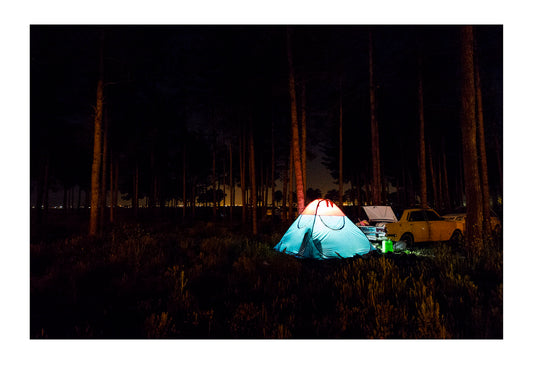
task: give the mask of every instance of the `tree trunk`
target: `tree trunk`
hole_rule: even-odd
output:
[[[293,184],[294,178],[293,180],[294,172],[294,155],[293,157],[294,151],[292,147],[290,150],[289,172],[288,173],[289,180],[288,185],[288,220],[292,221],[293,219],[293,193],[294,191]]]
[[[296,184],[296,189],[298,208],[298,213],[303,212],[305,205],[305,200],[303,188],[303,178],[300,147],[298,126],[297,107],[295,84],[294,72],[292,56],[291,35],[290,29],[287,29],[287,50],[289,69],[289,88],[291,112],[292,135],[293,155]]]
[[[370,92],[371,130],[372,165],[373,173],[372,186],[372,205],[381,205],[381,176],[380,161],[379,138],[379,133],[376,115],[375,94],[375,90],[373,74],[373,56],[372,35],[369,31],[369,70]]]
[[[444,206],[442,198],[442,168],[441,159],[436,157],[435,156],[435,161],[437,172],[437,195],[438,203],[437,208],[442,211],[443,206]]]
[[[118,204],[119,184],[118,186],[119,178],[119,171],[120,173],[119,166],[119,161],[118,158],[115,162],[114,183],[113,201],[115,210],[115,221],[117,217]]]
[[[191,197],[190,201],[191,205],[191,214],[192,218],[195,218],[196,204],[196,178],[193,178],[193,181],[191,185]]]
[[[404,159],[404,155],[402,153],[402,178],[401,176],[402,181],[402,185],[403,189],[401,193],[401,198],[400,200],[403,207],[408,207],[407,190],[406,170]]]
[[[282,207],[282,218],[284,221],[288,220],[287,203],[287,197],[288,185],[290,164],[290,159],[289,157],[289,161],[283,172],[283,186]]]
[[[151,178],[150,187],[149,202],[148,206],[151,208],[155,207],[156,199],[157,184],[156,181],[157,180],[156,175],[156,164],[154,150],[155,146],[153,144],[150,151],[150,168]]]
[[[212,161],[212,178],[213,198],[213,220],[216,220],[217,205],[217,201],[216,192],[217,191],[216,184],[216,151],[215,147],[216,143],[216,136],[213,144]]]
[[[249,135],[250,170],[251,186],[251,196],[252,218],[252,231],[253,235],[258,235],[257,212],[257,189],[256,182],[255,159],[254,142],[254,138],[252,130],[250,130]]]
[[[97,85],[97,91],[95,112],[94,125],[94,136],[93,157],[91,179],[91,204],[89,230],[89,235],[93,236],[98,233],[99,225],[98,221],[99,211],[98,207],[100,199],[100,177],[102,153],[102,126],[103,104],[103,50],[103,33],[101,36],[100,61],[100,66],[99,79]]]
[[[262,217],[266,217],[267,212],[268,208],[268,204],[269,184],[269,178],[268,176],[269,170],[270,169],[266,168],[264,182],[265,180],[263,203],[263,208]]]
[[[272,212],[274,215],[275,199],[275,159],[274,138],[274,127],[272,126],[271,157],[271,182],[272,202]]]
[[[182,176],[182,201],[183,205],[182,218],[185,219],[186,215],[186,208],[187,204],[186,193],[186,148],[184,143],[183,147],[182,156],[182,169],[183,167]]]
[[[339,101],[340,99],[339,116],[339,206],[342,210],[343,206],[343,193],[344,195],[343,188],[343,111],[342,88],[342,78],[340,81],[340,94]]]
[[[447,168],[446,151],[444,139],[443,137],[442,142],[442,159],[443,181],[444,204],[444,206],[449,210],[451,205],[450,201],[450,197],[448,179]]]
[[[234,189],[233,172],[233,159],[232,144],[230,139],[229,148],[229,171],[230,177],[229,175],[230,196],[230,213],[229,211],[230,222],[232,222],[233,218],[233,208],[235,204],[235,193]]]
[[[419,55],[418,60],[418,82],[419,122],[420,129],[419,138],[419,163],[420,185],[420,190],[421,208],[428,208],[427,189],[427,180],[426,157],[425,134],[424,108],[423,95],[422,70],[422,65],[421,58]]]
[[[474,66],[473,57],[473,26],[463,26],[460,31],[461,45],[461,124],[463,147],[465,189],[467,206],[466,227],[466,238],[469,252],[475,256],[479,256],[483,247],[482,228],[482,213],[481,186],[478,167],[477,143],[475,100]]]
[[[499,194],[503,196],[503,175],[501,151],[501,146],[500,141],[498,137],[495,137],[494,140],[495,140],[496,148],[496,152],[498,168],[499,178],[500,189]]]
[[[114,158],[111,165],[110,188],[111,195],[110,218],[110,222],[113,223],[115,222],[116,218],[118,195],[118,178],[119,168],[118,159]]]
[[[240,172],[241,190],[242,212],[241,214],[242,218],[242,224],[244,225],[246,222],[246,188],[245,179],[246,181],[245,174],[245,134],[246,132],[243,128],[243,132],[240,138],[240,155],[239,153],[240,161]]]
[[[365,205],[370,204],[370,201],[372,197],[372,190],[368,182],[369,181],[368,177],[369,176],[365,177]]]
[[[360,178],[360,174],[356,174],[356,188],[357,192],[356,195],[357,201],[357,205],[362,205],[361,189]]]
[[[224,210],[225,212],[226,202],[226,160],[224,156],[223,161],[223,200],[223,204]],[[219,183],[220,185],[220,182]]]
[[[433,163],[432,149],[430,144],[428,147],[428,155],[429,167],[431,178],[433,194],[433,206],[434,208],[438,208],[438,201],[437,184],[435,171]]]
[[[139,171],[138,162],[136,162],[134,175],[133,190],[132,205],[135,219],[138,215],[139,199]]]
[[[264,187],[265,187],[264,182],[264,170],[263,161],[261,157],[260,162],[260,173],[259,171],[260,177],[260,183],[258,189],[259,196],[258,201],[258,206],[260,202],[259,215],[259,217],[262,218],[264,213],[263,214],[264,208],[264,200],[265,196]]]
[[[112,223],[114,222],[114,187],[115,161],[112,150],[111,152],[110,150],[110,166],[109,181],[110,203],[109,218],[109,222]]]
[[[479,145],[479,153],[482,196],[482,207],[483,229],[483,233],[487,235],[491,234],[490,215],[490,200],[488,176],[488,172],[485,141],[484,126],[481,85],[478,60],[476,57],[475,62],[475,81],[476,93],[477,115],[477,133]]]
[[[459,158],[459,169],[457,190],[457,194],[458,202],[456,206],[462,206],[466,203],[464,203],[465,197],[465,190],[464,169],[464,159],[460,153]]]
[[[306,90],[305,83],[306,82],[302,81],[301,94],[301,156],[302,166],[303,188],[304,196],[307,190],[307,169],[306,171],[307,163],[306,165],[307,159],[306,145],[307,141],[307,131],[306,108]]]
[[[108,162],[107,164],[108,156],[108,122],[107,111],[105,111],[103,127],[103,141],[102,164],[101,186],[100,201],[100,206],[99,225],[101,229],[104,224],[105,218],[104,214],[106,206],[107,200],[107,170]]]

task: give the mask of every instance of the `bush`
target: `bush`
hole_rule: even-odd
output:
[[[158,227],[127,225],[116,227],[99,239],[80,236],[30,245],[30,333],[32,337],[69,338],[501,338],[503,334],[503,289],[501,248],[487,249],[486,258],[468,259],[442,245],[417,253],[375,254],[343,260],[316,261],[298,259],[272,250],[280,234],[266,234],[253,237],[228,228],[205,224],[185,228],[168,225]]]

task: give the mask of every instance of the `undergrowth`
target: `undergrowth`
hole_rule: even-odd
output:
[[[503,338],[503,288],[501,247],[491,246],[482,258],[470,259],[443,244],[425,251],[382,255],[378,253],[349,259],[321,261],[303,260],[275,252],[272,248],[282,235],[276,232],[255,237],[212,223],[191,227],[167,226],[163,229],[137,225],[124,225],[113,229],[100,238],[72,237],[63,240],[30,245],[30,334],[32,338],[357,338]]]

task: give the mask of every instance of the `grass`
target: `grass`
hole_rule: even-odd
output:
[[[206,222],[188,226],[179,226],[174,224],[117,226],[98,239],[77,236],[32,243],[30,249],[30,338],[193,338],[197,339],[266,338],[350,338],[400,338],[404,339],[465,338],[503,338],[503,289],[501,247],[491,246],[485,258],[467,259],[444,245],[404,253],[374,254],[350,259],[321,261],[303,260],[275,252],[272,248],[283,235],[273,227],[270,233],[254,237],[229,226]]]

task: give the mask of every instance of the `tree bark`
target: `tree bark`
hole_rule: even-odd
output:
[[[151,176],[149,202],[148,206],[151,208],[155,207],[156,199],[157,184],[156,171],[156,167],[155,154],[154,150],[155,146],[151,145],[150,156],[150,170]]]
[[[484,127],[481,84],[478,60],[476,56],[474,69],[475,75],[477,122],[477,132],[479,147],[480,173],[481,177],[482,199],[483,232],[483,233],[487,235],[491,234],[490,215],[490,198],[488,176],[488,172],[486,151]]]
[[[375,94],[375,90],[373,72],[373,57],[372,34],[373,33],[369,32],[369,70],[370,92],[371,131],[372,164],[373,171],[372,188],[372,205],[381,205],[381,176],[380,161],[379,138],[379,133],[376,115]]]
[[[103,104],[103,37],[103,33],[101,36],[100,61],[100,66],[99,79],[97,85],[97,91],[94,124],[94,134],[93,157],[91,177],[91,203],[89,229],[89,235],[94,236],[98,233],[99,227],[98,219],[99,215],[100,189],[100,177],[102,153],[102,126]]]
[[[262,207],[263,205],[262,213],[263,214],[261,214],[263,218],[266,217],[268,208],[267,209],[268,205],[269,183],[269,171],[268,166],[266,169],[265,167],[264,187],[264,193]]]
[[[339,101],[340,99],[339,114],[339,206],[342,210],[343,206],[343,111],[342,88],[342,78],[340,81],[340,94]]]
[[[294,151],[292,147],[291,146],[290,153],[289,169],[288,174],[289,179],[288,186],[288,220],[293,220],[293,193],[294,191],[293,185],[294,178],[293,180],[294,172]]]
[[[443,137],[442,142],[442,159],[443,181],[444,204],[447,209],[449,209],[451,205],[450,200],[449,185],[448,181],[447,166],[446,151],[444,139]]]
[[[292,54],[291,33],[290,29],[287,29],[287,51],[289,70],[289,85],[290,103],[291,113],[292,135],[293,155],[295,175],[297,200],[298,206],[298,213],[303,212],[305,205],[305,197],[303,189],[303,178],[300,147],[298,125],[297,106],[295,84],[294,72]]]
[[[245,179],[246,181],[245,174],[245,136],[246,132],[244,128],[242,134],[240,138],[240,155],[239,153],[240,161],[240,172],[241,190],[242,212],[241,217],[242,215],[242,224],[244,225],[246,222],[246,186]]]
[[[110,203],[109,218],[109,222],[112,223],[114,222],[114,185],[115,181],[114,177],[115,171],[115,159],[113,158],[113,154],[111,150],[110,152],[110,164],[109,181]]]
[[[191,197],[190,201],[191,205],[191,214],[192,218],[195,218],[196,208],[196,178],[193,177],[191,185]]]
[[[107,181],[108,151],[108,122],[107,111],[105,111],[103,127],[103,140],[102,163],[101,182],[100,205],[99,225],[101,229],[104,224],[105,218],[104,214],[107,202]]]
[[[136,219],[138,215],[139,199],[139,171],[138,162],[136,161],[134,174],[133,189],[132,205],[134,214],[134,216]]]
[[[217,207],[217,203],[216,190],[217,192],[216,183],[216,136],[213,144],[212,161],[212,178],[213,198],[213,220],[217,219],[216,218]]]
[[[307,143],[307,130],[306,107],[306,90],[305,81],[302,81],[301,92],[301,155],[302,167],[303,187],[304,197],[307,190],[307,169],[306,171],[307,163],[306,165],[307,159],[306,145]]]
[[[272,212],[274,215],[275,199],[275,158],[274,137],[274,128],[272,124],[272,130],[271,151],[271,182],[272,202]]]
[[[183,147],[182,156],[182,204],[183,202],[182,218],[185,219],[186,215],[186,208],[187,204],[186,193],[186,147],[184,143]]]
[[[284,221],[288,220],[287,201],[288,182],[289,178],[289,171],[291,162],[290,161],[291,160],[289,157],[289,161],[287,165],[284,169],[283,172],[283,186],[282,207],[282,218]]]
[[[224,155],[223,162],[223,194],[224,192],[223,199],[223,204],[224,210],[225,212],[226,202],[226,175],[227,177],[226,168],[226,160]]]
[[[256,179],[255,162],[254,139],[253,133],[250,129],[249,136],[250,171],[251,185],[251,196],[252,218],[252,231],[253,235],[258,235],[257,212],[257,192]]]
[[[233,219],[233,208],[235,204],[235,194],[233,176],[233,159],[232,144],[230,139],[229,146],[229,172],[230,200],[230,209],[229,213],[230,221],[231,223]]]
[[[496,146],[496,154],[498,167],[500,190],[499,189],[499,194],[503,196],[503,175],[501,151],[501,146],[499,138],[496,135],[494,138]]]
[[[473,26],[463,26],[460,31],[461,47],[461,125],[463,145],[465,190],[467,206],[466,227],[466,238],[468,249],[472,256],[480,256],[483,247],[482,228],[482,212],[481,185],[478,168],[477,140],[476,123],[475,98],[474,66],[473,57]]]
[[[110,182],[111,186],[110,190],[111,194],[110,219],[110,222],[113,223],[115,222],[117,213],[118,189],[118,181],[119,167],[118,160],[115,156],[112,161],[111,168],[111,173]]]
[[[419,54],[418,61],[418,83],[419,123],[420,130],[419,135],[419,164],[420,186],[420,190],[421,208],[428,208],[427,189],[427,180],[426,157],[425,134],[424,108],[423,95],[422,70],[422,62]]]
[[[438,208],[438,200],[437,183],[435,171],[433,161],[433,155],[431,145],[429,145],[428,148],[428,155],[429,167],[431,178],[433,194],[433,206],[434,208]]]
[[[260,218],[263,218],[264,205],[265,199],[265,194],[264,187],[265,189],[264,180],[264,167],[262,158],[260,158],[260,167],[259,171],[260,179],[260,183],[258,188],[258,192],[259,196],[258,199],[258,206],[260,203],[259,214]]]

